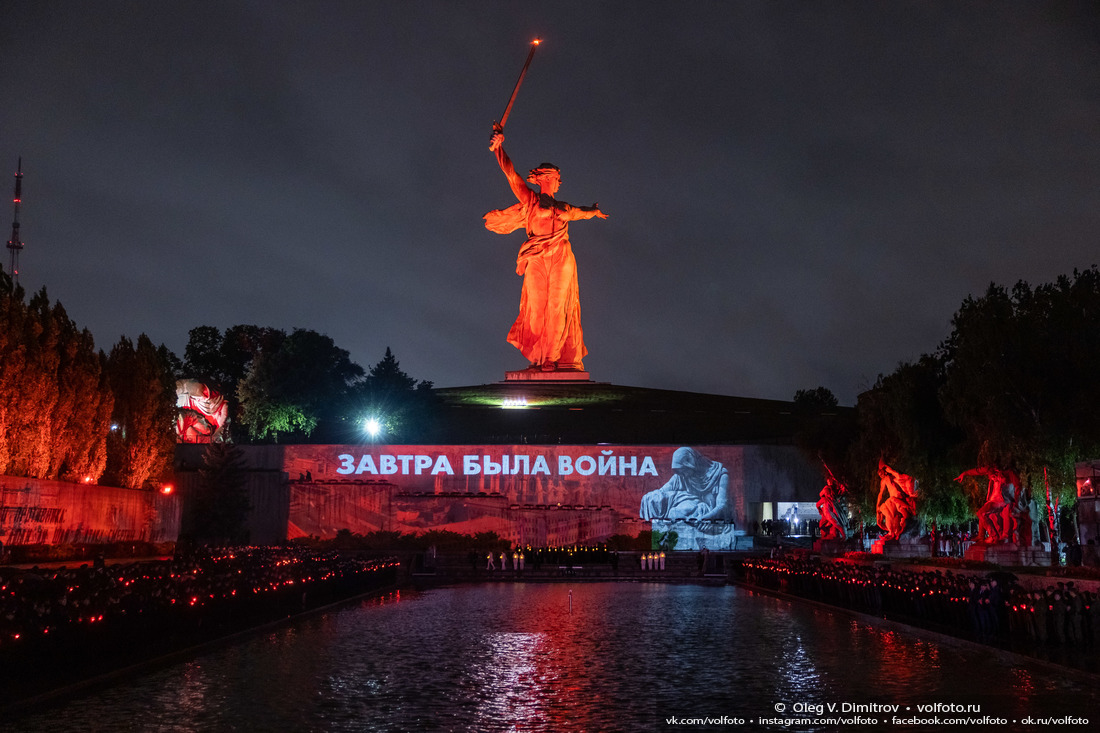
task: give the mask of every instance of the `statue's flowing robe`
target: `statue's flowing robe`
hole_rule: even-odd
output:
[[[568,221],[575,218],[588,218],[588,214],[566,203],[532,192],[532,198],[503,210],[492,211],[485,215],[487,229],[499,233],[509,233],[521,227],[530,230],[528,222],[537,206],[553,206],[560,226],[552,234],[529,236],[520,249],[517,258],[517,274],[523,276],[519,313],[506,339],[533,364],[556,362],[559,369],[583,370],[583,358],[587,353],[582,332],[577,270],[568,235]]]

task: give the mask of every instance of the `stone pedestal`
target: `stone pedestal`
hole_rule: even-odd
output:
[[[885,558],[907,559],[912,558],[923,558],[932,556],[929,544],[909,538],[903,538],[899,540],[886,540],[881,537],[874,541],[871,548],[871,553],[881,555]]]
[[[966,560],[988,562],[1007,567],[1021,567],[1032,566],[1045,567],[1051,565],[1051,554],[1049,549],[1045,549],[1041,546],[1024,546],[1008,543],[1000,544],[973,544],[963,552]]]
[[[814,541],[813,546],[813,551],[820,554],[832,556],[840,556],[849,549],[846,540],[833,540],[819,539]]]
[[[527,369],[518,371],[507,371],[504,376],[507,382],[521,381],[554,382],[567,382],[590,381],[590,373],[586,371],[544,371],[533,369]]]

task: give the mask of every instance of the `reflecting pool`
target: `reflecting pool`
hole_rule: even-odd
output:
[[[329,611],[140,676],[13,722],[13,729],[31,731],[421,731],[874,730],[936,730],[927,719],[971,716],[1004,719],[985,730],[1040,730],[1019,721],[1041,715],[1097,717],[1096,677],[1039,664],[1021,664],[982,648],[936,643],[815,607],[773,598],[740,588],[638,583],[515,584],[499,583],[396,593]],[[879,727],[821,722],[829,716],[875,718]],[[673,718],[725,718],[721,726],[667,724]],[[917,705],[970,705],[966,712],[918,712]],[[890,723],[892,717],[926,720],[914,725]],[[796,723],[761,722],[785,717],[807,719]]]

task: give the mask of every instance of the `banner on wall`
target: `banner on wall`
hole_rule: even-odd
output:
[[[769,483],[806,484],[806,466],[794,449],[750,446],[317,446],[285,446],[284,467],[291,479],[288,537],[331,537],[342,528],[361,534],[380,530],[406,532],[445,530],[468,534],[491,531],[519,545],[552,546],[598,543],[615,534],[635,535],[652,529],[666,545],[679,549],[733,549],[748,520],[748,505]],[[816,477],[804,489],[817,496]]]

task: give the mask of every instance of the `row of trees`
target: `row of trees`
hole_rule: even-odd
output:
[[[1046,504],[1047,486],[1061,507],[1071,507],[1075,500],[1074,462],[1100,457],[1100,296],[1100,273],[1095,266],[1035,287],[1021,281],[1010,289],[992,283],[982,297],[967,297],[952,320],[952,331],[935,352],[898,366],[893,373],[880,376],[873,388],[859,396],[853,420],[845,431],[810,422],[801,438],[804,447],[842,474],[865,516],[874,517],[873,503],[878,490],[877,465],[880,457],[895,468],[918,479],[921,497],[918,509],[924,521],[942,524],[968,521],[984,499],[984,486],[975,480],[963,486],[953,480],[964,470],[981,465],[1015,469],[1041,506]],[[825,397],[819,389],[796,394],[796,404],[819,406]]]
[[[92,334],[77,327],[59,303],[51,304],[44,288],[26,302],[25,292],[0,270],[0,437],[0,474],[75,481],[104,479],[114,485],[137,489],[161,476],[170,462],[173,442],[170,430],[174,415],[174,382],[168,371],[168,352],[142,335],[136,345],[124,337],[106,354],[95,349]]]
[[[59,303],[51,303],[44,288],[31,298],[0,268],[0,475],[101,483],[132,488],[148,487],[170,473],[175,440],[175,380],[194,377],[220,391],[229,400],[231,440],[238,443],[292,440],[304,442],[341,442],[361,440],[362,418],[375,414],[391,439],[415,440],[430,427],[431,384],[405,375],[391,351],[367,373],[327,336],[299,328],[290,333],[277,329],[240,324],[223,331],[207,325],[191,330],[183,361],[164,346],[156,347],[144,333],[134,342],[124,336],[106,353],[96,349],[91,332],[78,328]]]
[[[388,347],[382,360],[367,372],[350,360],[349,352],[336,346],[331,337],[306,329],[295,329],[290,335],[281,330],[250,325],[237,325],[223,331],[207,325],[190,330],[181,371],[188,377],[197,379],[222,392],[229,404],[231,439],[235,442],[355,442],[361,440],[364,419],[371,416],[381,423],[389,440],[415,441],[427,434],[431,426],[431,382],[416,380],[405,373]]]

